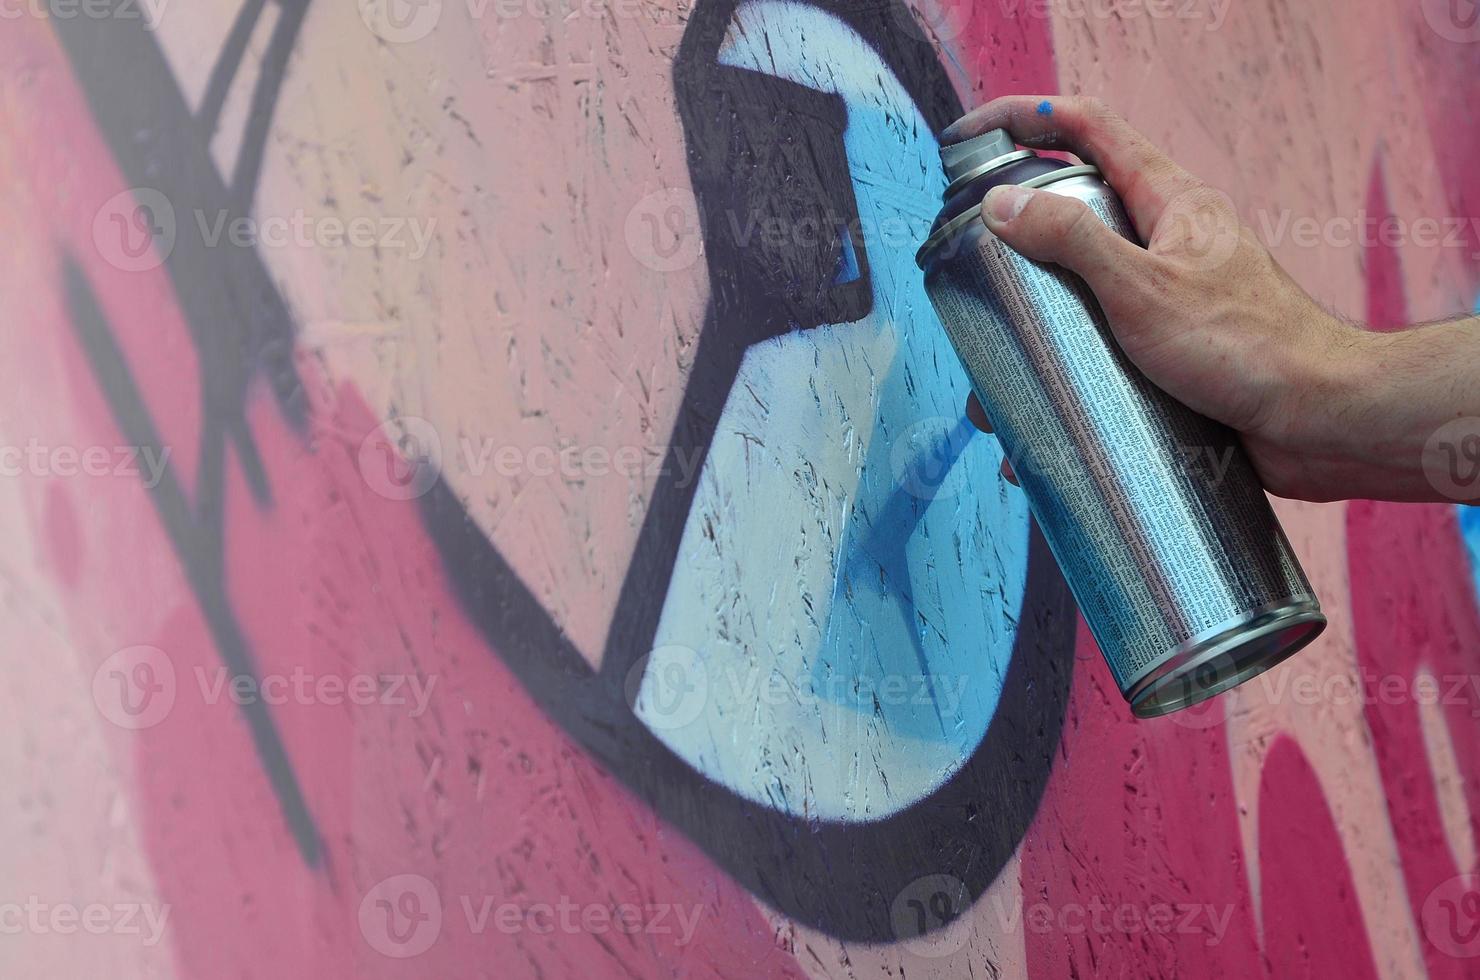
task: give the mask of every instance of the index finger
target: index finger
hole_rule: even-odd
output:
[[[1142,134],[1098,100],[1076,97],[1010,96],[995,99],[975,109],[946,128],[941,135],[942,142],[959,142],[998,127],[1007,130],[1020,145],[1036,148],[1066,150],[1099,168],[1108,183],[1118,192],[1143,240],[1147,240],[1170,200],[1196,184],[1196,179],[1168,158]]]

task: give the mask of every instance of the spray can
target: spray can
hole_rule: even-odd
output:
[[[991,186],[1015,183],[1077,198],[1126,239],[1137,240],[1119,199],[1092,166],[1075,166],[1019,148],[1003,129],[941,148],[947,180],[944,206],[916,257],[928,294],[1016,472],[1037,522],[1124,697],[1139,718],[1182,709],[1235,686],[1289,657],[1320,634],[1327,623],[1235,433],[1178,403],[1146,379],[1117,346],[1095,297],[1081,279],[1062,268],[1025,259],[996,238],[981,221],[980,204]]]

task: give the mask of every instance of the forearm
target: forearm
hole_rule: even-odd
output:
[[[1293,454],[1304,454],[1301,496],[1325,499],[1368,497],[1394,500],[1480,502],[1480,318],[1468,317],[1389,333],[1373,333],[1342,324],[1318,350],[1317,382],[1301,384],[1302,393],[1290,399],[1294,410],[1308,424],[1292,426],[1291,431],[1305,431],[1304,445],[1290,445]]]

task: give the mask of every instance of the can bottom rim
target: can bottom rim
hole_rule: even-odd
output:
[[[1251,614],[1231,627],[1175,653],[1126,692],[1133,713],[1140,718],[1156,717],[1192,706],[1224,692],[1272,668],[1306,646],[1323,632],[1328,622],[1314,600],[1306,600]]]

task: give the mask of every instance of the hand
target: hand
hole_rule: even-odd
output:
[[[1372,466],[1350,443],[1350,428],[1362,412],[1357,393],[1373,361],[1374,337],[1326,312],[1284,273],[1237,215],[1228,197],[1180,168],[1118,116],[1097,101],[1079,98],[1007,97],[978,108],[947,129],[942,140],[961,140],[993,128],[1006,128],[1022,146],[1070,151],[1098,167],[1122,200],[1145,248],[1119,237],[1079,200],[1051,192],[1008,186],[994,188],[985,199],[982,216],[990,232],[1028,258],[1058,264],[1082,277],[1097,297],[1121,348],[1149,379],[1186,405],[1237,430],[1267,490],[1282,496],[1326,501],[1359,493]],[[990,425],[973,395],[967,415],[989,432]]]

